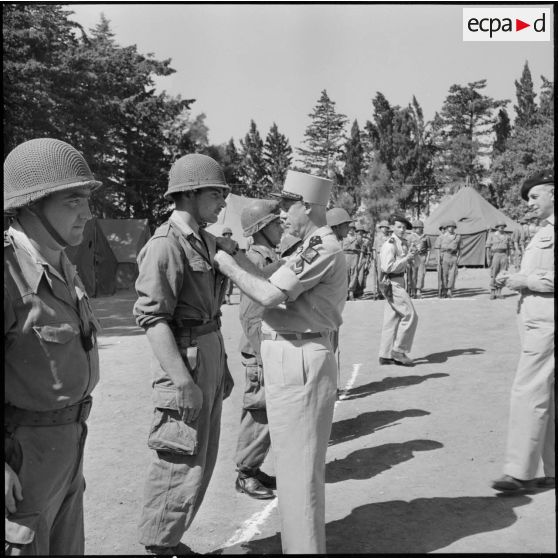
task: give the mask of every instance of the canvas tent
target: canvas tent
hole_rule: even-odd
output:
[[[84,239],[80,245],[66,248],[66,252],[71,262],[76,265],[81,279],[89,296],[93,297],[114,294],[116,290],[116,282],[115,278],[117,266],[117,260],[99,224],[99,219],[93,218],[87,222],[84,231]]]
[[[240,216],[242,209],[257,199],[231,194],[226,197],[226,207],[221,210],[217,222],[208,226],[206,230],[216,236],[220,236],[224,227],[229,227],[233,232],[233,239],[238,242],[240,248],[246,250],[248,246],[248,238],[244,237],[242,227],[240,221]]]
[[[440,233],[439,227],[442,222],[448,220],[454,220],[457,225],[457,233],[461,235],[462,241],[461,255],[459,264],[463,266],[485,266],[485,247],[488,234],[498,221],[504,221],[506,225],[506,232],[510,233],[521,226],[504,214],[484,198],[473,187],[463,187],[453,195],[441,203],[425,221],[424,226],[424,232],[429,236],[433,247]],[[435,260],[436,256],[435,250],[432,250],[428,266],[436,264]]]
[[[137,257],[141,249],[151,236],[147,219],[99,219],[99,224],[116,258],[117,264],[115,278],[117,289],[128,289],[133,288],[138,272]]]

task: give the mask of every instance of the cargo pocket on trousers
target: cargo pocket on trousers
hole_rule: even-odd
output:
[[[198,419],[191,423],[185,423],[177,410],[162,408],[155,408],[153,422],[148,438],[148,447],[158,452],[166,453],[176,455],[196,455],[198,451]]]
[[[40,513],[30,513],[18,515],[17,513],[5,518],[5,554],[8,556],[20,555],[25,546],[33,543],[38,526],[40,517]]]
[[[246,379],[245,390],[243,398],[243,409],[248,411],[253,410],[266,410],[265,395],[263,384],[263,368],[258,365],[246,365],[245,369],[246,373]]]

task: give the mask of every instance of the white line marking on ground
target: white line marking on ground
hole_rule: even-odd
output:
[[[255,513],[243,523],[229,539],[223,544],[223,549],[252,540],[256,535],[261,534],[259,527],[265,522],[278,504],[278,499],[276,498],[268,503],[264,509]],[[362,365],[361,363],[353,364],[351,377],[343,390],[343,395],[340,396],[340,400],[345,398],[344,393],[352,388],[355,382],[360,369]],[[335,406],[340,402],[336,401]]]

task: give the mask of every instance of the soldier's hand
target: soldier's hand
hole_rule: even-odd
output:
[[[192,422],[196,420],[200,412],[203,405],[203,394],[200,388],[192,381],[177,387],[176,400],[178,410],[184,422]]]
[[[502,271],[497,275],[495,279],[495,283],[498,288],[501,288],[507,284],[507,281],[510,275],[507,271]]]
[[[22,489],[18,476],[10,466],[5,462],[5,515],[16,513],[17,507],[16,502],[23,500]]]
[[[218,249],[222,250],[231,255],[237,251],[239,247],[238,243],[231,238],[221,237],[216,237],[216,244]]]
[[[518,273],[507,276],[506,286],[510,289],[518,291],[522,289],[527,287],[527,276],[524,274]]]
[[[228,270],[230,271],[231,266],[236,265],[235,259],[226,252],[222,250],[218,250],[214,256],[214,260],[220,272],[226,275],[230,274],[226,271]]]

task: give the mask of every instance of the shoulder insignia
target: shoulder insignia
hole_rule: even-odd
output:
[[[309,248],[313,248],[312,247],[317,245],[322,244],[322,240],[321,236],[317,235],[318,236],[312,236],[309,242]]]
[[[392,236],[387,242],[394,244],[395,242],[394,238]]]
[[[300,257],[309,264],[310,264],[318,258],[319,254],[310,244],[301,254]],[[321,238],[320,241],[321,243]]]

